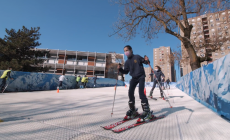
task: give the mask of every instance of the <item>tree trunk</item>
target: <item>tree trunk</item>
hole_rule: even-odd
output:
[[[187,41],[183,41],[183,44],[188,54],[190,60],[190,64],[192,71],[193,71],[201,67],[200,62],[200,60],[198,56],[197,56],[192,44],[188,41],[186,40]]]

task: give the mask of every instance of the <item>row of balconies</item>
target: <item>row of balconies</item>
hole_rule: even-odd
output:
[[[81,60],[75,61],[71,61],[65,60],[65,63],[63,59],[57,59],[59,60],[52,59],[48,59],[50,60],[45,60],[44,63],[49,64],[59,64],[63,65],[63,64],[67,65],[71,65],[75,66],[73,65],[87,66],[87,65],[92,66],[101,67],[105,67],[106,65],[106,63],[105,62],[101,62],[87,61],[79,61]]]

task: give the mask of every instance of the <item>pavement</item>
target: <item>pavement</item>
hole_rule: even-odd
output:
[[[113,116],[111,118],[111,113],[114,94],[114,87],[108,87],[104,88],[67,90],[62,90],[58,93],[55,91],[47,91],[8,93],[0,94],[0,140],[111,140],[166,140],[230,140],[230,122],[219,116],[211,110],[193,99],[189,96],[176,88],[168,90],[164,90],[170,101],[172,108],[170,106],[166,101],[159,98],[160,94],[158,89],[155,90],[153,96],[159,99],[157,101],[149,98],[150,107],[156,116],[165,115],[165,118],[152,122],[147,123],[118,134],[100,127],[108,125],[114,122],[122,120],[128,108],[128,87],[118,87],[116,97]],[[136,103],[136,107],[139,108],[139,112],[142,113],[140,98],[139,100],[138,90],[135,91]],[[119,128],[136,122],[136,120],[132,120],[114,128]],[[151,89],[147,88],[147,95]]]

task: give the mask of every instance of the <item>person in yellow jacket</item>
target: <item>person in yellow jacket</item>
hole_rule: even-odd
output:
[[[13,80],[13,77],[12,79],[10,75],[12,68],[10,67],[6,70],[5,70],[0,78],[2,79],[2,82],[0,86],[1,90],[2,91],[3,91],[6,85],[6,81],[9,77],[10,78]]]
[[[82,78],[81,83],[82,83],[80,87],[81,88],[85,88],[88,81],[88,77],[86,75]]]

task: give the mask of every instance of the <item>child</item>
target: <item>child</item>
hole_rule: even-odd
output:
[[[165,76],[162,72],[160,67],[159,66],[155,66],[154,75],[155,73],[154,80],[154,81],[152,89],[151,89],[149,97],[152,98],[153,91],[158,83],[159,81],[159,84],[161,84],[161,77],[163,77],[164,79]],[[161,85],[159,85],[160,92],[161,94],[161,98],[164,98],[162,89]],[[153,73],[149,74],[152,75],[153,75]]]
[[[170,82],[169,77],[166,81],[166,89],[168,85],[169,88],[170,90],[170,85],[169,84]]]
[[[118,67],[118,68],[120,72],[124,74],[128,74],[129,73],[132,77],[130,84],[128,93],[129,99],[129,106],[130,110],[128,110],[124,119],[128,119],[136,117],[138,115],[137,110],[135,107],[135,102],[134,91],[138,83],[139,83],[139,96],[141,100],[142,110],[143,108],[143,113],[142,113],[137,121],[137,122],[141,122],[146,121],[152,118],[152,114],[151,114],[148,102],[148,100],[145,95],[144,93],[145,79],[145,72],[143,67],[143,63],[146,64],[150,63],[149,62],[149,60],[147,56],[144,58],[138,55],[134,55],[133,52],[132,47],[128,45],[124,47],[125,56],[126,55],[128,59],[126,61],[124,67],[124,69],[123,70],[119,64]]]
[[[63,73],[59,78],[59,84],[58,88],[62,87],[62,83],[64,79],[67,80],[67,79],[64,75]]]
[[[94,83],[94,89],[96,86],[96,80],[98,79],[96,74],[94,78],[93,77]]]

